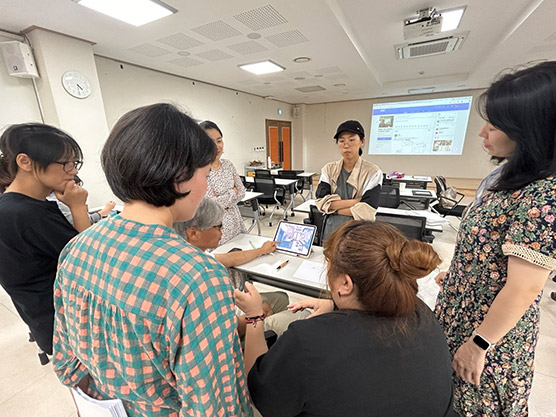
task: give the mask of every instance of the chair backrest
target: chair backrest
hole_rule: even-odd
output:
[[[310,209],[309,216],[310,224],[317,226],[317,231],[313,243],[318,246],[322,246],[322,236],[323,236],[326,223],[326,214],[322,213],[318,209],[315,205],[310,205],[309,208]]]
[[[301,170],[279,170],[278,172],[278,176],[279,178],[288,179],[297,179],[296,188],[298,191],[303,189],[304,185],[304,179],[303,177],[299,177],[297,176],[301,173],[305,171]]]
[[[263,195],[258,197],[259,201],[263,202],[263,200],[270,199],[274,199],[275,190],[276,186],[275,185],[275,181],[273,177],[268,178],[264,177],[255,176],[254,179],[255,189],[253,191],[263,193]]]
[[[383,180],[382,185],[393,185],[393,182],[391,178],[388,178],[387,174],[385,173],[383,173]]]
[[[400,197],[399,188],[392,185],[383,185],[380,190],[379,207],[398,208],[401,202]]]
[[[255,169],[255,177],[266,178],[272,178],[272,176],[270,170],[266,169]]]
[[[388,223],[396,227],[409,239],[413,239],[422,240],[425,235],[426,219],[425,217],[413,216],[408,216],[399,214],[381,213],[376,213],[376,221]]]
[[[436,191],[437,195],[438,195],[444,191],[445,191],[447,187],[445,178],[440,176],[436,176],[435,178],[434,176],[435,187],[436,185]]]
[[[241,175],[239,175],[240,179],[241,179],[242,183],[246,189],[250,189],[248,188],[252,187],[252,184],[251,184],[247,182],[245,176]]]

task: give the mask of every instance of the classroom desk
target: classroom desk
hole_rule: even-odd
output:
[[[298,177],[303,177],[309,184],[309,191],[308,198],[312,199],[314,196],[313,191],[314,193],[313,186],[313,176],[316,175],[316,172],[304,172],[299,174],[298,173]]]
[[[420,184],[420,188],[425,189],[427,188],[428,183],[432,182],[433,181],[431,177],[430,176],[408,175],[404,175],[404,177],[398,178],[389,178],[388,176],[385,178],[389,179],[394,182],[403,183],[409,183]]]
[[[279,252],[269,255],[262,256],[250,262],[233,268],[246,273],[252,276],[254,280],[273,286],[313,297],[319,297],[322,293],[326,291],[326,276],[323,249],[323,247],[313,246],[311,255],[307,258],[301,258]],[[225,253],[234,248],[239,248],[245,250],[252,249],[251,242],[258,248],[266,241],[272,240],[269,238],[244,234],[240,234],[229,241],[225,244],[215,249],[213,253]],[[298,269],[305,261],[310,261],[315,268],[311,269],[308,274],[303,274],[304,278],[300,277],[294,277]],[[275,268],[286,260],[290,260],[288,264],[279,270]],[[304,266],[310,265],[307,262]]]
[[[251,275],[254,280],[283,289],[313,297],[328,296],[325,263],[322,247],[313,246],[313,251],[310,257],[306,259],[276,252],[272,255],[264,255],[246,264],[233,268]],[[425,277],[417,279],[418,289],[417,296],[423,300],[433,311],[439,289],[434,280],[439,271],[435,270]],[[266,241],[271,239],[258,236],[241,234],[216,249],[213,253],[225,253],[235,247],[246,250],[252,248],[250,242],[259,247]],[[313,266],[320,266],[313,269],[303,278],[295,278],[294,275],[305,259],[314,262]],[[286,260],[291,261],[283,268],[276,270],[276,266]]]
[[[408,203],[415,202],[423,202],[425,206],[425,209],[428,209],[430,202],[436,200],[437,196],[435,191],[431,190],[410,188],[404,187],[404,190],[400,189],[400,197],[402,200],[406,199]]]
[[[263,193],[257,192],[246,191],[244,198],[240,202],[245,204],[249,203],[253,213],[253,220],[251,226],[248,228],[247,233],[251,233],[250,232],[256,224],[257,226],[258,230],[258,234],[260,237],[261,231],[259,219],[259,209],[258,204],[256,200],[259,196],[263,195]]]
[[[288,179],[274,178],[276,186],[279,186],[285,189],[289,189],[291,195],[293,196],[295,193],[294,187],[297,180],[293,179]],[[284,218],[287,218],[287,211],[293,208],[294,198],[291,198],[289,204],[284,210]],[[247,183],[254,183],[254,177],[245,177]]]
[[[435,213],[423,210],[405,210],[392,208],[378,207],[377,212],[379,213],[404,215],[409,216],[426,217],[427,221],[425,229],[428,233],[435,232],[443,232],[442,223],[448,223],[448,221]],[[305,213],[309,213],[310,209],[309,208],[310,205],[315,205],[315,200],[308,200],[293,209],[295,211]]]

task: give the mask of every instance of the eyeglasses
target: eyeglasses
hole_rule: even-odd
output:
[[[221,224],[213,226],[213,228],[218,228],[216,229],[221,230],[223,226],[222,222]]]
[[[80,170],[83,164],[83,161],[54,161],[54,163],[59,164],[63,166],[63,170],[67,173],[71,173],[74,169],[78,171]]]

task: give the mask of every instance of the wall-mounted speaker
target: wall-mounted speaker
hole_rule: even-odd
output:
[[[40,78],[30,46],[24,43],[16,41],[8,41],[6,42],[0,42],[0,52],[1,50],[9,74],[14,76],[26,78]]]
[[[299,118],[301,114],[301,110],[300,107],[296,106],[294,106],[293,109],[293,117],[295,118]]]

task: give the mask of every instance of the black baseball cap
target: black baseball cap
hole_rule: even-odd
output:
[[[365,137],[364,130],[362,126],[358,121],[354,120],[349,120],[342,123],[338,126],[337,131],[333,139],[337,139],[340,134],[345,131],[347,131],[358,134],[362,140]]]

